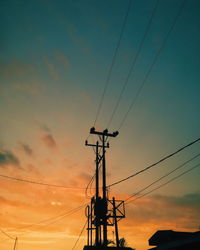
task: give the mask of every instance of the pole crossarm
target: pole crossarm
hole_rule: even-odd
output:
[[[92,144],[88,143],[87,139],[85,142],[85,146],[97,147],[95,146],[97,146],[97,142],[96,144]],[[98,148],[102,148],[103,146],[104,145],[99,145],[98,143]],[[108,144],[104,146],[106,147],[104,148],[109,148],[109,144]]]
[[[119,133],[120,132],[116,131],[112,133],[108,133],[108,129],[106,129],[103,131],[102,132],[96,131],[94,127],[93,126],[90,130],[90,134],[94,134],[102,136],[112,137],[116,137]]]
[[[123,201],[119,201],[114,199],[114,197],[112,201],[108,200],[107,188],[106,183],[106,148],[110,147],[107,141],[108,137],[115,137],[120,133],[117,131],[109,134],[108,129],[101,131],[96,131],[93,126],[90,130],[90,134],[97,135],[100,141],[95,142],[97,143],[89,143],[86,139],[85,146],[93,147],[96,157],[95,161],[96,165],[95,175],[96,184],[95,193],[94,197],[92,197],[90,206],[87,211],[88,225],[87,232],[88,230],[88,246],[93,246],[94,241],[94,246],[108,247],[108,233],[107,226],[115,226],[116,240],[116,244],[119,245],[118,228],[117,222],[121,219],[125,217],[124,209],[124,205]],[[95,238],[93,242],[93,231],[95,231]],[[101,176],[99,172],[100,168],[100,162],[101,164]],[[100,182],[102,184],[100,187]]]

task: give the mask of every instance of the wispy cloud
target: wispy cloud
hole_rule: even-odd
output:
[[[34,95],[36,95],[40,93],[44,90],[44,85],[42,84],[36,80],[29,80],[31,81],[24,82],[20,82],[14,83],[12,84],[12,88],[18,90]]]
[[[61,76],[60,78],[60,74],[55,64],[47,57],[45,57],[45,62],[48,70],[50,74],[54,79],[55,80],[57,81],[60,80]]]
[[[57,145],[55,140],[53,136],[50,134],[45,134],[42,136],[42,140],[44,144],[50,148],[56,148]]]
[[[69,67],[69,60],[66,56],[65,54],[64,56],[64,53],[60,51],[57,51],[55,54],[55,58],[58,62],[62,64],[63,68],[66,69]]]
[[[41,138],[43,142],[47,147],[52,148],[52,149],[57,147],[57,144],[55,138],[53,136],[49,127],[43,124],[44,125],[40,125],[40,129],[42,130],[42,134]]]
[[[20,167],[20,162],[18,158],[10,151],[2,150],[0,150],[0,167],[6,167],[7,165],[11,165],[16,167]]]
[[[23,143],[19,143],[20,147],[20,148],[25,154],[29,156],[33,156],[33,151],[31,147],[27,144]]]
[[[23,75],[27,73],[34,72],[35,70],[34,66],[26,62],[17,59],[13,59],[7,62],[1,61],[0,62],[0,74],[5,77],[15,76],[19,76]]]
[[[183,228],[190,229],[197,227],[197,219],[199,215],[200,205],[200,193],[195,193],[176,197],[174,196],[163,196],[159,195],[151,197],[144,198],[135,202],[127,206],[129,217],[130,220],[134,220],[134,224],[140,224],[140,226],[144,225],[148,223],[156,224],[163,228],[166,227],[165,229],[172,229],[174,230]],[[169,224],[171,227],[173,228],[169,228]]]
[[[87,53],[90,51],[90,48],[87,42],[86,43],[86,39],[81,35],[76,26],[75,27],[72,23],[68,22],[65,22],[65,27],[66,25],[67,32],[71,40],[79,47],[82,52]]]

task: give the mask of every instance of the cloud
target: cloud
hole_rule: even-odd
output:
[[[33,164],[27,164],[25,168],[27,171],[28,172],[35,176],[35,177],[40,178],[44,178],[44,177],[39,171]]]
[[[183,207],[196,208],[200,210],[200,193],[191,193],[186,195],[177,197],[163,196],[155,196],[155,199],[162,201],[171,205],[172,206]]]
[[[43,124],[44,125],[40,125],[40,129],[45,132],[48,133],[50,133],[50,128],[47,126]]]
[[[199,221],[200,199],[200,193],[194,193],[181,196],[163,196],[159,195],[142,199],[127,205],[128,218],[141,226],[147,224],[147,223],[156,224],[165,229],[171,229],[175,230],[177,227],[179,231],[181,228],[186,229],[194,229],[197,225],[197,218]]]
[[[26,155],[31,156],[33,156],[33,151],[29,145],[28,144],[20,143],[20,147]]]
[[[9,83],[4,86],[4,88],[10,90],[10,89],[16,91],[16,90],[24,92],[29,94],[34,95],[41,93],[44,89],[44,83],[40,80],[39,76],[40,74],[37,70],[37,69],[36,65],[31,64],[25,61],[14,58],[9,59],[11,60],[5,61],[1,60],[0,63],[0,74],[3,79],[5,79],[9,81]]]
[[[59,72],[57,68],[48,58],[49,57],[45,57],[45,62],[49,72],[52,76],[54,79],[55,80],[57,81],[61,79]]]
[[[19,160],[11,151],[1,150],[0,153],[0,167],[6,167],[7,165],[11,165],[16,167],[20,167],[20,163]]]
[[[49,133],[48,134],[44,134],[42,137],[42,140],[47,147],[52,148],[56,148],[57,146],[56,142],[52,135]]]
[[[7,62],[0,61],[0,74],[5,77],[16,76],[14,77],[23,75],[27,73],[34,72],[35,70],[33,66],[33,65],[30,64],[17,59],[13,59]]]
[[[65,22],[65,26],[69,37],[80,49],[82,52],[86,53],[90,52],[91,49],[90,49],[89,45],[86,40],[80,33],[76,26],[75,26],[69,22]]]
[[[76,181],[77,180],[79,184],[81,183],[85,185],[87,185],[87,184],[91,179],[92,177],[93,176],[84,172],[82,172],[76,177]]]
[[[56,148],[57,146],[56,140],[54,138],[49,127],[44,124],[42,124],[41,126],[40,124],[40,129],[41,129],[43,133],[41,138],[43,142],[47,147],[52,148]]]
[[[40,83],[36,80],[31,80],[30,82],[30,80],[26,82],[20,82],[14,83],[12,84],[12,88],[18,90],[34,95],[40,94],[44,89],[43,84]]]
[[[61,52],[57,52],[55,55],[56,60],[60,63],[61,63],[65,70],[66,69],[67,69],[69,65],[69,61],[67,57],[62,53]]]

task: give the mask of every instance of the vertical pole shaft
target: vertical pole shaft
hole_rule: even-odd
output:
[[[87,244],[89,247],[90,241],[90,206],[87,206],[86,210],[88,222],[87,235]]]
[[[106,186],[106,169],[105,152],[105,134],[103,134],[102,137],[102,143],[103,155],[102,162],[103,160],[102,169],[102,175],[103,181],[102,179],[103,184],[102,187],[104,208],[103,223],[103,245],[106,246],[107,246],[107,203]]]
[[[116,211],[115,199],[113,196],[113,208],[114,218],[115,230],[116,242],[116,246],[119,247],[119,239],[118,228],[118,224],[117,220]]]
[[[98,172],[99,164],[99,151],[98,153],[99,144],[97,140],[96,147],[96,199],[98,199],[99,195],[99,170]]]
[[[16,236],[14,246],[14,250],[16,250],[18,238]]]
[[[99,213],[97,211],[98,208],[97,208],[99,200],[99,144],[97,140],[96,147],[96,213],[95,217],[96,215],[96,220],[95,241],[96,246],[99,245],[99,221],[100,221],[99,217]]]
[[[92,223],[92,219],[93,205],[93,199],[91,199],[91,203],[90,216],[90,229],[91,227],[90,232],[90,246],[92,246],[92,238],[93,230]]]

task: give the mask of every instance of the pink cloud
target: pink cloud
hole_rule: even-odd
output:
[[[52,148],[52,149],[57,147],[56,141],[55,140],[51,134],[45,134],[42,136],[42,140],[45,145],[50,148]]]

